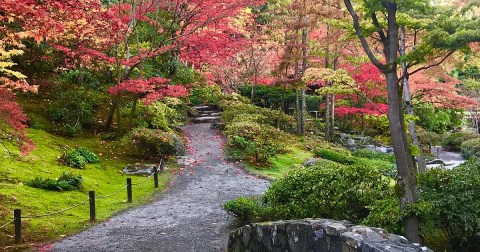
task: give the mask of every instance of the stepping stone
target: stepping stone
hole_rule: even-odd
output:
[[[209,116],[207,117],[197,117],[192,119],[192,122],[195,123],[210,123],[218,121],[220,119],[219,116]]]

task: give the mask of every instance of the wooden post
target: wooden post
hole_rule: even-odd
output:
[[[132,182],[131,178],[127,178],[127,194],[128,202],[131,203],[132,203]]]
[[[21,209],[15,209],[14,212],[14,219],[15,231],[15,243],[17,244],[21,244],[22,242],[22,233],[21,214]]]
[[[154,175],[153,173],[154,179],[154,188],[158,188],[159,187],[158,178],[158,168],[156,167],[154,171]]]
[[[89,191],[90,210],[90,221],[95,222],[96,220],[96,215],[95,198],[95,192],[93,191]]]

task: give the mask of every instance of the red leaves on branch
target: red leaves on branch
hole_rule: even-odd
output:
[[[33,143],[27,136],[25,130],[27,126],[27,116],[23,113],[21,108],[15,100],[15,96],[12,91],[4,88],[0,88],[0,122],[2,133],[18,143],[20,150],[23,155],[28,154],[28,152],[34,149]]]
[[[444,74],[436,78],[421,72],[419,72],[410,77],[410,86],[412,94],[412,97],[425,102],[433,103],[437,107],[456,109],[470,109],[477,106],[478,102],[476,100],[459,94],[461,90],[456,87],[461,81],[448,75]]]
[[[167,85],[171,80],[159,77],[153,77],[149,79],[136,79],[123,81],[119,85],[109,88],[108,92],[114,95],[123,92],[127,92],[133,94],[138,94],[142,96],[148,102],[154,101],[166,97],[183,97],[188,95],[188,91],[184,86],[178,85]]]

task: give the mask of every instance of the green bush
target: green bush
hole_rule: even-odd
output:
[[[226,202],[223,207],[226,211],[240,219],[244,221],[260,221],[265,219],[267,208],[262,204],[263,200],[261,198],[253,197],[255,198],[242,197]]]
[[[452,133],[448,135],[443,139],[442,143],[442,147],[443,147],[451,151],[460,151],[461,149],[461,145],[464,141],[476,138],[478,137],[477,134],[471,133],[461,132],[457,132],[459,133]]]
[[[321,218],[346,219],[357,223],[370,214],[367,206],[372,205],[379,199],[386,197],[391,197],[392,191],[389,187],[389,180],[384,178],[379,172],[366,167],[350,167],[334,163],[323,163],[318,165],[293,171],[283,178],[274,182],[266,192],[264,198],[256,199],[240,199],[226,204],[228,211],[233,214],[249,220],[269,220],[299,218]]]
[[[91,128],[95,123],[95,119],[96,113],[103,101],[103,98],[97,92],[89,90],[82,86],[75,86],[63,84],[55,87],[52,91],[52,97],[54,97],[49,105],[48,104],[47,110],[49,117],[54,123],[54,130],[64,135],[70,136],[74,136],[80,133],[85,129]]]
[[[428,131],[420,127],[419,126],[416,132],[421,143],[421,145],[427,147],[430,151],[432,146],[440,145],[442,141],[442,137],[440,134],[430,131]]]
[[[228,155],[232,158],[242,159],[247,158],[251,158],[256,162],[264,162],[268,160],[268,158],[273,156],[281,152],[285,149],[285,143],[288,138],[285,133],[269,125],[264,125],[249,121],[234,121],[226,126],[225,131],[228,142],[228,150],[235,150],[236,155]]]
[[[210,104],[215,104],[219,102],[221,95],[221,91],[219,87],[215,85],[216,86],[195,86],[190,92],[188,97],[191,103],[195,105]]]
[[[135,127],[144,127],[154,129],[159,129],[165,131],[170,131],[174,128],[183,125],[187,120],[187,112],[181,110],[184,109],[180,100],[169,99],[164,101],[156,101],[151,103],[147,105],[140,104],[138,108],[138,112],[134,124]]]
[[[352,153],[353,156],[358,157],[370,159],[381,160],[386,161],[391,163],[395,163],[395,156],[392,154],[384,153],[367,149],[360,149]]]
[[[67,165],[75,168],[84,169],[87,163],[84,157],[80,153],[75,151],[72,151],[64,155],[64,163]]]
[[[329,149],[321,149],[314,151],[315,155],[322,158],[337,162],[338,163],[347,165],[351,165],[355,163],[356,161],[355,157]]]
[[[441,229],[448,239],[450,246],[447,250],[460,251],[480,251],[480,234],[478,231],[480,227],[480,159],[473,159],[452,170],[446,170],[438,168],[429,170],[426,174],[420,176],[421,200],[430,205],[429,211],[426,211],[422,217],[424,220],[424,224],[436,229]]]
[[[473,157],[480,158],[480,138],[474,138],[476,139],[472,139],[464,141],[461,145],[461,151],[463,156],[467,159],[468,159],[471,157]]]
[[[79,175],[75,175],[71,173],[62,173],[62,175],[56,180],[48,178],[44,178],[36,177],[26,182],[26,185],[31,187],[55,191],[69,191],[79,189],[84,179]]]
[[[165,132],[161,130],[150,129],[144,128],[134,128],[129,134],[124,137],[123,142],[126,145],[133,147],[134,149],[133,153],[137,153],[141,156],[148,158],[158,157],[161,155],[165,155],[169,156],[176,155],[184,155],[186,150],[185,145],[181,138],[173,132]]]
[[[62,161],[67,165],[75,168],[84,169],[86,165],[87,164],[94,163],[98,163],[99,159],[97,155],[89,150],[83,147],[79,147],[71,150],[69,152],[65,153],[62,159],[64,159]]]

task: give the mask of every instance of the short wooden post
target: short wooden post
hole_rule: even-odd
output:
[[[131,178],[127,178],[127,194],[128,202],[131,203],[132,201],[132,182]]]
[[[90,221],[95,222],[96,220],[96,215],[95,198],[95,192],[93,191],[89,191],[89,195],[90,209]]]
[[[15,231],[15,243],[17,244],[21,244],[22,242],[22,233],[21,214],[21,209],[15,209],[14,212],[14,219]]]
[[[154,175],[153,173],[154,179],[154,188],[158,188],[159,187],[158,178],[158,170],[157,166],[154,170]]]

